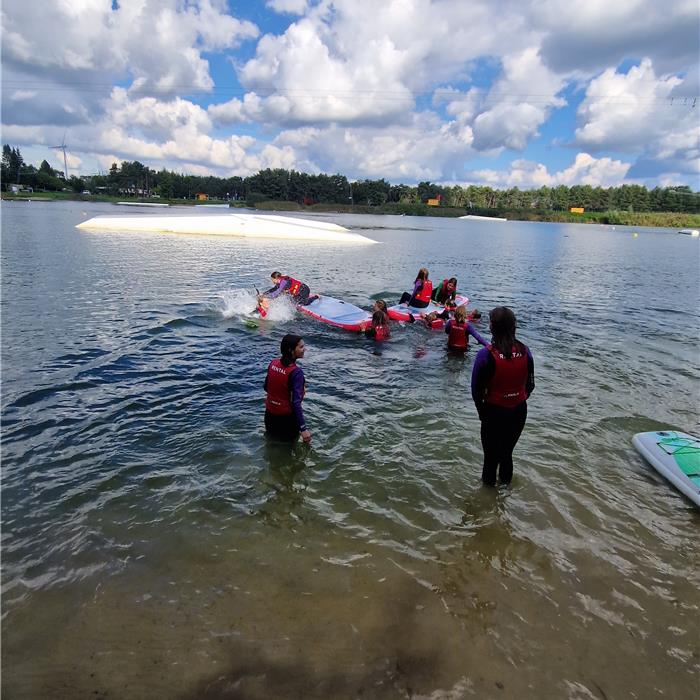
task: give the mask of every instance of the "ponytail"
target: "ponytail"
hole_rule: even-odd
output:
[[[510,359],[512,355],[512,349],[516,342],[515,334],[516,328],[516,319],[515,315],[511,309],[507,307],[496,307],[490,313],[491,330],[493,338],[493,345],[505,358]]]

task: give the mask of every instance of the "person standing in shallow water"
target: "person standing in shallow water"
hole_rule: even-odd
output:
[[[490,313],[491,344],[479,351],[474,362],[471,381],[471,392],[481,423],[481,439],[484,455],[482,478],[484,485],[495,486],[497,474],[501,484],[508,484],[512,481],[513,467],[512,454],[526,422],[527,414],[527,400],[535,387],[533,358],[529,349],[515,337],[516,318],[512,310],[506,307],[496,307]]]
[[[302,405],[305,392],[305,379],[303,371],[295,362],[303,357],[305,352],[305,344],[300,336],[288,334],[283,337],[280,345],[281,357],[270,362],[263,387],[267,393],[265,405],[265,427],[268,435],[279,440],[295,442],[300,434],[304,442],[311,442],[311,434],[306,425]]]

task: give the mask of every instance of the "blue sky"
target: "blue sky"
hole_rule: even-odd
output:
[[[700,190],[700,113],[698,81],[700,9],[697,1],[609,0],[266,0],[59,0],[45,3],[5,0],[2,5],[2,141],[20,148],[26,161],[37,165],[44,159],[62,169],[62,155],[49,147],[66,140],[69,175],[106,171],[113,162],[132,160],[185,173],[247,176],[267,167],[344,174],[352,179],[379,178],[411,184],[424,180],[449,184],[531,187],[584,184],[611,186],[635,182],[649,187],[685,184]]]

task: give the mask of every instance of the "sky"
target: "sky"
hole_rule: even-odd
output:
[[[25,162],[38,166],[43,159],[63,171],[63,152],[52,147],[65,143],[69,176],[106,172],[112,163],[137,160],[153,168],[192,174],[245,177],[268,167],[346,175],[351,180],[384,178],[392,183],[432,183],[526,188],[585,184],[606,187],[637,183],[648,187],[686,185],[700,191],[700,2],[693,0],[439,0],[2,0],[2,142],[20,148]]]

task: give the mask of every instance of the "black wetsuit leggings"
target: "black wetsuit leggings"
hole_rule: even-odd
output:
[[[293,298],[295,303],[297,304],[306,306],[309,302],[310,289],[307,284],[302,283],[297,294]]]
[[[513,468],[512,453],[524,427],[527,415],[527,403],[524,401],[514,408],[507,408],[486,403],[482,408],[481,423],[481,438],[484,455],[482,478],[483,483],[491,486],[495,485],[497,473],[502,484],[509,484],[512,478]]]
[[[429,306],[429,302],[420,300],[415,298],[408,292],[404,292],[401,298],[399,304],[408,303],[408,305],[417,308],[425,308]]]
[[[287,442],[294,442],[298,437],[300,433],[296,417],[293,413],[280,415],[271,413],[266,410],[264,419],[266,431],[269,436],[274,439]]]

